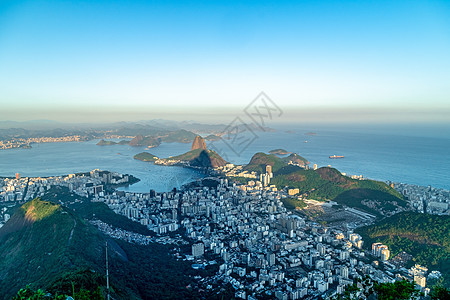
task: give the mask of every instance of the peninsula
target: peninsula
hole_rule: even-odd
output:
[[[214,168],[226,166],[227,162],[218,154],[212,150],[208,150],[205,143],[204,139],[200,136],[196,136],[193,142],[191,147],[191,151],[185,153],[180,155],[174,156],[167,158],[161,158],[159,159],[155,156],[147,152],[143,152],[138,154],[133,157],[139,160],[149,162],[153,162],[159,165],[174,165],[191,167],[200,168]]]

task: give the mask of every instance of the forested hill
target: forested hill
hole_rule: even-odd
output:
[[[382,220],[370,226],[360,228],[356,231],[361,234],[365,242],[365,246],[369,248],[373,242],[380,242],[389,246],[392,257],[403,251],[404,251],[414,256],[414,262],[426,266],[431,270],[439,270],[445,274],[447,285],[450,284],[450,216],[442,216],[409,212],[404,212]]]
[[[274,154],[266,154],[262,152],[257,152],[259,153],[254,154],[249,163],[245,166],[245,170],[249,171],[253,171],[261,173],[264,173],[267,165],[272,166],[272,171],[275,172],[279,170],[284,167],[288,166],[289,162],[296,164],[300,166],[305,166],[310,163],[306,159],[295,153],[291,153],[288,157],[279,157]]]
[[[30,283],[35,286],[42,287],[47,287],[64,273],[82,267],[88,266],[93,270],[101,270],[103,266],[103,258],[105,239],[96,229],[84,222],[59,205],[51,202],[36,199],[23,205],[0,230],[0,276],[2,283],[0,287],[0,295],[10,297],[22,287]],[[113,251],[112,256],[116,257]]]
[[[114,227],[147,235],[148,228],[123,216],[117,215],[103,203],[86,200],[81,202],[69,201],[79,197],[70,194],[67,188],[50,190],[44,197],[56,201],[33,200],[23,205],[0,230],[0,299],[10,299],[29,284],[32,290],[41,289],[54,295],[76,295],[74,299],[104,299],[92,296],[95,294],[106,295],[105,261],[105,245],[108,240],[109,271],[112,299],[197,299],[202,298],[194,287],[197,281],[194,277],[199,275],[203,276],[217,272],[217,266],[209,266],[204,270],[193,270],[190,262],[178,261],[169,254],[173,246],[155,243],[145,246],[111,238],[101,232],[87,221],[101,219]],[[190,251],[190,245],[182,245],[184,253]],[[61,202],[70,207],[54,203]]]

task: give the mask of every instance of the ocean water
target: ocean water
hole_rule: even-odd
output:
[[[132,147],[127,145],[97,146],[98,140],[84,142],[54,143],[33,144],[31,149],[12,149],[0,151],[0,176],[13,176],[18,172],[24,177],[51,176],[62,175],[79,172],[85,172],[97,169],[119,172],[133,175],[141,180],[132,186],[119,188],[119,190],[139,192],[147,192],[151,189],[161,192],[167,191],[203,177],[203,174],[194,170],[180,167],[172,167],[160,166],[132,159],[134,155],[145,150],[145,147]],[[171,144],[165,144],[150,150],[159,157],[167,157],[176,153],[182,153],[190,150],[190,144],[175,143]]]
[[[310,161],[311,168],[316,163],[318,167],[330,165],[335,168],[350,175],[362,175],[367,178],[385,181],[387,180],[440,188],[450,189],[450,141],[445,132],[440,132],[434,137],[427,137],[395,133],[391,134],[373,131],[369,134],[364,130],[358,130],[354,128],[322,129],[312,130],[316,135],[307,135],[311,130],[290,127],[281,128],[275,132],[257,133],[258,137],[241,153],[237,153],[222,143],[214,145],[231,161],[237,163],[247,163],[255,152],[267,152],[273,149],[281,148],[291,152],[296,152]],[[344,155],[344,159],[329,159],[330,155]]]
[[[274,132],[254,132],[258,136],[244,148],[232,150],[222,142],[213,143],[228,161],[237,164],[247,164],[255,152],[267,152],[272,149],[281,148],[300,154],[311,162],[311,167],[315,162],[319,167],[330,165],[350,175],[362,175],[366,178],[399,182],[450,189],[450,138],[446,138],[445,133],[427,137],[403,134],[399,132],[390,133],[360,130],[353,128],[322,128],[313,130],[294,126],[286,126]],[[98,146],[96,141],[65,143],[33,144],[33,149],[13,149],[0,151],[0,176],[13,176],[17,172],[25,176],[50,176],[89,171],[93,169],[99,169],[131,174],[141,179],[141,181],[123,190],[142,192],[147,192],[151,189],[158,191],[166,191],[205,176],[194,170],[178,167],[158,166],[133,159],[133,155],[142,152],[146,148],[137,148],[126,145]],[[160,157],[168,157],[190,151],[190,144],[170,143],[146,151]],[[329,155],[345,155],[344,159],[329,159]],[[305,135],[312,130],[317,135]]]

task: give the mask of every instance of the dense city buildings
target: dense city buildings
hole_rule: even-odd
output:
[[[434,188],[428,185],[427,187],[414,185],[401,183],[391,183],[391,186],[401,193],[401,194],[407,198],[410,204],[413,208],[419,212],[424,213],[442,215],[450,215],[450,192],[449,190]]]
[[[0,140],[0,150],[4,149],[21,148],[29,148],[31,144],[36,143],[43,143],[66,142],[75,142],[84,141],[88,138],[82,136],[76,135],[71,136],[55,137],[47,137],[25,138],[17,138],[5,140]]]
[[[193,261],[193,268],[201,268],[207,265],[218,265],[217,273],[213,276],[201,279],[206,290],[229,283],[235,291],[235,298],[256,299],[262,295],[283,299],[299,299],[303,297],[314,299],[320,296],[332,296],[343,292],[346,286],[352,284],[354,279],[360,279],[366,276],[380,282],[392,282],[399,278],[406,278],[416,283],[424,292],[428,292],[426,281],[428,270],[418,265],[409,270],[391,263],[388,246],[374,242],[371,253],[363,249],[364,242],[360,235],[347,228],[328,227],[308,220],[285,207],[282,200],[299,193],[290,189],[279,190],[265,182],[250,180],[248,184],[231,183],[234,174],[241,171],[232,165],[221,169],[229,177],[208,177],[214,184],[207,186],[193,186],[181,190],[161,193],[151,191],[144,193],[121,192],[105,187],[129,182],[129,176],[106,171],[94,170],[89,173],[43,178],[5,178],[0,183],[0,201],[8,203],[23,202],[44,194],[54,186],[63,186],[79,197],[79,201],[104,202],[115,212],[143,225],[154,232],[155,236],[147,236],[117,228],[98,220],[91,222],[103,232],[115,238],[142,245],[160,243],[178,245],[191,244],[191,252],[185,253],[183,259]],[[4,223],[10,216],[3,208],[0,218]],[[266,168],[263,180],[271,176],[272,168]],[[436,197],[435,201],[445,202],[442,198]],[[433,272],[428,276],[440,276]],[[449,194],[439,193],[444,196]]]

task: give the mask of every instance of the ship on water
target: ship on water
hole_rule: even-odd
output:
[[[331,159],[335,159],[344,158],[344,156],[338,155],[333,155],[328,157]]]

